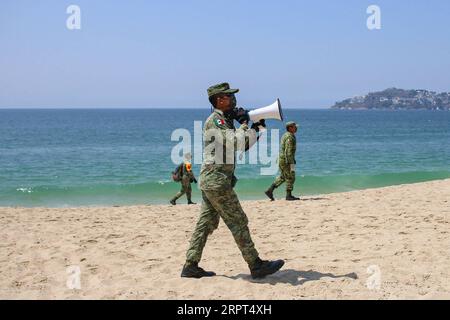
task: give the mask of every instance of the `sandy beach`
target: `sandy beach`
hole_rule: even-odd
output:
[[[345,299],[431,299],[450,298],[450,179],[431,182],[309,197],[297,202],[263,200],[243,202],[243,206],[249,218],[252,237],[263,259],[283,258],[287,261],[282,271],[256,282],[249,277],[249,271],[237,248],[229,231],[221,220],[219,229],[209,238],[200,266],[215,271],[219,276],[200,280],[180,278],[180,274],[189,240],[199,213],[199,205],[107,207],[60,208],[0,208],[0,298],[5,299]],[[68,288],[73,284],[74,270],[80,271],[80,289]]]

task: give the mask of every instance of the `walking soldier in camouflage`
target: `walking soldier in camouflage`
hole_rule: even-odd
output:
[[[235,166],[235,151],[247,151],[257,140],[258,125],[264,125],[264,121],[248,126],[249,118],[248,113],[242,109],[236,109],[236,99],[234,94],[238,92],[238,89],[230,89],[228,83],[222,83],[211,87],[207,90],[209,99],[214,108],[214,112],[207,119],[204,126],[204,154],[200,177],[199,187],[202,193],[202,202],[200,215],[186,255],[186,262],[181,273],[181,277],[198,278],[215,275],[215,273],[206,271],[198,266],[208,237],[217,229],[220,217],[232,233],[236,243],[249,267],[253,278],[262,278],[279,270],[284,264],[284,260],[270,261],[261,260],[251,238],[248,226],[248,220],[233,189],[238,179],[234,176]],[[241,125],[237,130],[234,125],[234,120],[238,121]]]
[[[185,194],[187,198],[188,205],[196,204],[191,200],[192,194],[192,189],[191,184],[192,182],[197,183],[197,181],[193,173],[192,169],[192,165],[190,161],[191,160],[191,156],[189,153],[185,155],[185,162],[180,165],[182,167],[179,167],[181,179],[180,181],[181,185],[181,189],[170,201],[171,205],[176,205],[176,201]]]
[[[286,125],[287,132],[282,136],[281,144],[278,161],[281,174],[276,179],[269,189],[264,192],[273,202],[275,200],[273,196],[273,191],[286,181],[286,200],[291,201],[299,200],[299,198],[292,196],[292,192],[294,187],[295,179],[295,168],[296,162],[295,158],[296,148],[296,138],[295,134],[298,129],[298,125],[293,122],[288,122]]]

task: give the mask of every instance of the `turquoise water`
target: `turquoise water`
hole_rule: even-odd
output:
[[[193,132],[194,120],[204,120],[209,114],[209,108],[200,109],[130,110],[0,110],[0,206],[55,206],[114,205],[165,203],[179,189],[179,185],[170,181],[170,173],[175,166],[170,159],[171,150],[177,142],[171,141],[171,132],[177,128],[186,128]],[[285,110],[285,118],[301,123],[298,141],[296,191],[304,195],[310,195],[450,178],[450,112],[436,111],[348,111],[326,110]],[[237,190],[241,199],[263,199],[263,190],[271,184],[273,177],[259,175],[260,165],[238,165],[237,174],[239,179]],[[270,121],[269,127],[282,129],[282,123]],[[194,201],[200,201],[200,192],[194,187]],[[194,165],[194,172],[198,175],[200,165]],[[277,196],[283,195],[283,190],[277,190]]]

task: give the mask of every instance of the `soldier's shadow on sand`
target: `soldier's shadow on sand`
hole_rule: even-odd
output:
[[[311,281],[317,281],[323,278],[331,278],[335,279],[340,278],[349,278],[355,280],[359,278],[355,272],[343,275],[335,275],[331,273],[323,273],[311,270],[307,271],[299,271],[291,269],[287,269],[278,272],[263,279],[252,279],[250,275],[246,274],[240,274],[236,276],[230,277],[226,277],[234,280],[243,279],[253,283],[258,283],[269,284],[274,285],[278,283],[283,283],[290,284],[293,286],[299,286]]]
[[[311,197],[309,198],[300,198],[300,201],[316,201],[329,200],[329,198],[319,197]]]

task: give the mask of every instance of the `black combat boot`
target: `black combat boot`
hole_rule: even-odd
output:
[[[183,269],[181,273],[181,277],[192,278],[197,278],[208,277],[212,277],[216,275],[215,273],[210,271],[206,271],[198,266],[198,263],[186,263],[183,268]]]
[[[197,203],[192,202],[191,197],[189,197],[187,198],[188,202],[188,205],[194,205]]]
[[[273,194],[273,192],[276,188],[276,185],[274,184],[272,184],[269,189],[265,191],[266,196],[272,201],[275,201]]]
[[[170,204],[175,205],[176,205],[176,201],[177,200],[173,199],[171,201],[170,199]]]
[[[295,201],[300,200],[300,198],[292,196],[292,195],[291,191],[287,191],[286,198],[287,201]]]
[[[259,258],[258,258],[254,265],[250,267],[251,275],[253,279],[258,279],[263,278],[278,271],[284,265],[284,261],[282,260],[268,261],[264,261]]]

